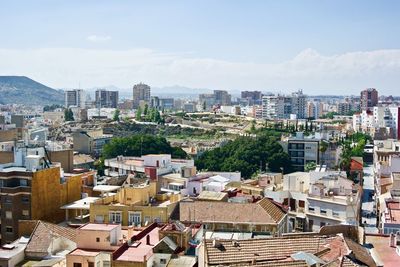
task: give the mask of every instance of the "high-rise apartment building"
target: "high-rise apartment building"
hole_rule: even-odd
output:
[[[292,106],[291,113],[289,113],[289,115],[290,117],[290,114],[296,114],[297,116],[297,118],[302,119],[306,118],[306,97],[303,93],[302,90],[298,90],[297,92],[292,93],[291,98],[291,108]]]
[[[227,91],[221,90],[214,90],[214,92],[215,104],[224,105],[231,105],[231,96]]]
[[[65,106],[66,108],[71,107],[77,107],[84,108],[85,106],[86,97],[85,94],[84,90],[80,89],[74,89],[72,90],[66,90],[65,93]]]
[[[262,99],[262,117],[265,119],[289,119],[291,114],[295,114],[299,119],[303,119],[307,117],[306,110],[306,97],[302,93],[302,91],[299,91],[286,96],[282,95],[263,96]]]
[[[368,88],[362,91],[361,90],[360,101],[361,109],[368,109],[378,105],[378,91],[374,88]]]
[[[142,83],[140,83],[133,86],[133,107],[135,108],[139,107],[141,102],[149,103],[150,102],[151,90],[150,86],[147,85]]]
[[[119,92],[117,91],[110,91],[103,89],[97,89],[95,93],[95,98],[96,108],[117,108],[119,99]]]
[[[261,100],[262,95],[261,91],[242,91],[241,94],[241,98],[255,100],[253,101],[260,100]]]
[[[200,105],[207,107],[205,108],[207,109],[215,105],[226,106],[232,105],[231,104],[231,96],[227,91],[221,90],[214,90],[213,94],[200,94],[199,97],[199,101]]]
[[[337,111],[339,115],[348,115],[352,110],[352,108],[351,103],[347,102],[341,102],[343,103],[338,103]]]

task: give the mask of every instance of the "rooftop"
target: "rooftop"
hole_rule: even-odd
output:
[[[190,222],[218,222],[231,223],[274,224],[278,223],[285,215],[285,212],[271,201],[265,198],[256,203],[239,203],[227,202],[205,201],[199,201],[185,200],[180,202],[180,220]]]
[[[119,227],[119,225],[117,224],[103,224],[89,223],[85,225],[84,225],[78,229],[84,230],[95,231],[110,231],[114,229]]]
[[[396,252],[396,248],[390,247],[389,245],[389,241],[390,237],[381,235],[367,235],[365,237],[366,239],[366,243],[369,243],[373,245],[373,248],[371,249],[371,253],[376,260],[377,261],[379,261],[383,263],[385,267],[395,267],[399,266],[400,257]]]
[[[220,201],[224,199],[227,195],[227,193],[221,192],[206,191],[202,191],[197,198],[200,200],[209,200]]]
[[[284,237],[237,240],[235,241],[231,240],[205,239],[205,245],[207,252],[207,261],[209,265],[232,266],[246,266],[295,266],[307,266],[306,262],[311,264],[316,263],[320,263],[324,264],[337,262],[336,264],[328,266],[376,266],[372,258],[366,249],[354,241],[348,240],[341,235],[297,234],[299,235],[289,235]],[[345,257],[350,254],[362,265],[357,264],[348,258]],[[353,265],[344,265],[344,261],[348,263]]]
[[[400,200],[396,199],[388,199],[386,200],[387,214],[385,211],[385,223],[390,223],[399,224],[400,222]]]
[[[9,259],[20,253],[24,253],[23,252],[25,249],[29,240],[30,239],[24,238],[26,237],[22,237],[10,244],[4,245],[0,248],[0,259]]]
[[[35,228],[31,235],[30,240],[26,248],[26,253],[30,252],[35,253],[40,253],[42,252],[47,253],[52,241],[52,237],[62,237],[70,240],[74,242],[76,241],[76,229],[67,227],[65,227],[50,223],[42,221],[37,221]]]
[[[83,249],[78,248],[76,249],[69,254],[70,255],[84,256],[93,257],[97,256],[101,252],[97,250],[93,250]]]
[[[132,237],[130,245],[126,245],[117,250],[114,254],[114,260],[116,261],[143,262],[148,260],[153,254],[153,248],[159,241],[159,229],[154,223],[146,228],[142,231]],[[151,243],[147,244],[147,236],[149,236],[149,242]]]
[[[80,199],[71,203],[65,205],[60,208],[63,209],[78,209],[89,210],[90,208],[90,204],[95,202],[101,198],[97,197],[85,197],[87,198]]]

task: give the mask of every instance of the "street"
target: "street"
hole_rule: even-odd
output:
[[[378,230],[376,226],[377,219],[376,216],[376,210],[374,207],[374,201],[372,198],[374,194],[374,181],[373,166],[369,165],[364,168],[364,178],[363,191],[362,200],[361,213],[362,219],[361,221],[366,233],[378,233]]]

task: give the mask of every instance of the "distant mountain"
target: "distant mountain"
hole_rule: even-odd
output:
[[[27,77],[23,76],[0,76],[0,104],[17,104],[36,105],[59,104],[64,103],[64,96],[62,91],[56,90],[46,86]]]

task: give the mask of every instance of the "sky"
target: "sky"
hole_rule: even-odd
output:
[[[382,94],[400,95],[400,1],[338,0],[333,1],[317,0],[279,1],[233,0],[131,1],[72,0],[28,1],[9,0],[0,2],[0,75],[24,75],[54,88],[89,88],[113,85],[122,88],[131,88],[134,83],[143,82],[156,87],[179,85],[196,88],[221,89],[232,91],[245,90],[258,90],[276,92],[294,91],[301,88],[307,94],[358,94],[363,88],[374,87]]]

